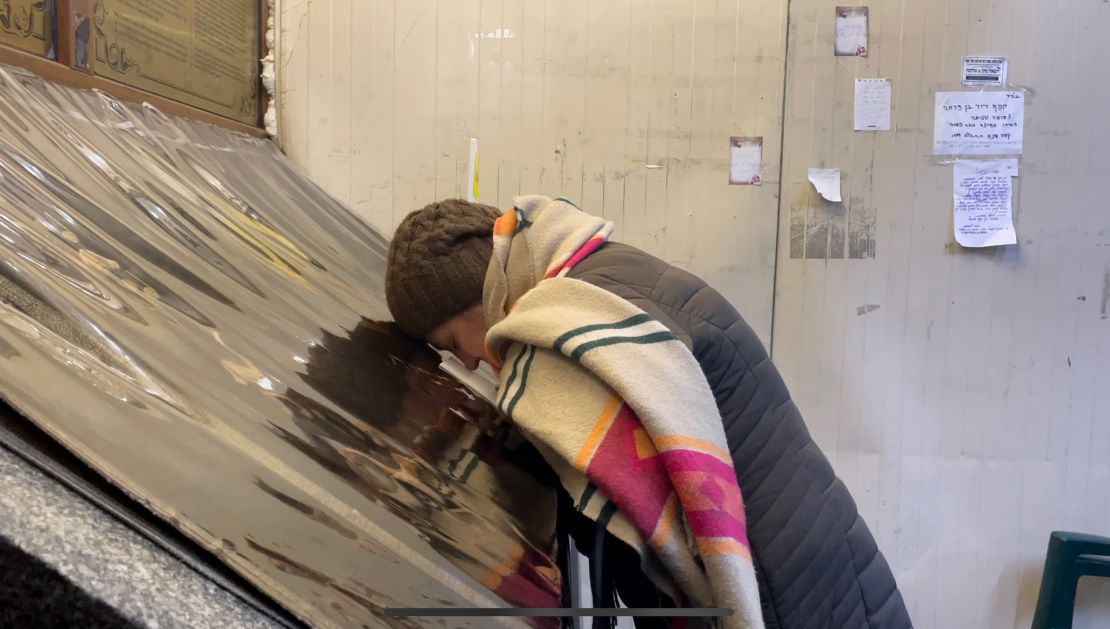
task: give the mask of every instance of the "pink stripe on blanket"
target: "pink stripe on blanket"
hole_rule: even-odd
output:
[[[639,534],[645,539],[650,538],[659,521],[672,488],[664,465],[634,412],[623,404],[587,465],[585,471],[590,480],[609,497],[622,513],[630,519]]]
[[[661,453],[660,457],[668,469],[670,478],[679,497],[692,533],[698,537],[731,538],[749,549],[742,496],[733,468],[713,456],[690,450],[672,450]]]
[[[607,238],[601,235],[596,235],[585,243],[569,257],[565,263],[552,269],[546,274],[544,279],[549,279],[569,270],[598,249],[607,241]]]
[[[687,449],[670,449],[662,452],[661,457],[671,473],[684,472],[703,472],[729,479],[736,484],[735,469],[729,464],[712,455],[695,450]]]

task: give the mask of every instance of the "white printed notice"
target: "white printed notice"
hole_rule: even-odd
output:
[[[730,185],[761,185],[762,159],[762,153],[763,137],[731,137],[730,142],[730,171],[729,181]]]
[[[881,78],[879,79],[856,79],[855,90],[855,131],[890,131],[891,117],[891,80]]]
[[[834,51],[836,56],[857,56],[866,57],[868,53],[868,19],[869,9],[865,6],[850,7],[846,6],[837,6],[836,11]]]
[[[934,155],[971,156],[1021,155],[1023,150],[1024,104],[1024,93],[1019,91],[990,91],[986,92],[940,92],[936,94],[934,138]]]
[[[965,57],[963,63],[963,71],[961,79],[962,85],[972,87],[1005,87],[1008,73],[1008,59],[1004,57]]]
[[[987,247],[1016,244],[1017,240],[1012,217],[1013,177],[1018,176],[1018,163],[1016,159],[957,161],[954,166],[954,214],[955,236],[958,243],[967,248]]]
[[[809,168],[809,180],[820,195],[829,202],[838,203],[842,202],[841,191],[841,174],[840,170],[832,169],[823,169]]]

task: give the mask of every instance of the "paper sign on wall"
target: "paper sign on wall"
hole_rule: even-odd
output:
[[[841,171],[834,169],[821,169],[811,168],[809,171],[809,180],[820,195],[829,202],[838,203],[842,202],[841,191]]]
[[[1008,59],[1004,57],[964,57],[963,70],[961,81],[964,86],[975,87],[1006,87],[1008,68]]]
[[[867,6],[852,7],[838,6],[836,10],[836,16],[834,52],[836,56],[859,56],[866,57],[868,53],[868,17],[869,11]]]
[[[859,131],[890,131],[891,117],[891,80],[881,78],[879,79],[856,79],[855,92],[855,123],[854,130]]]
[[[1018,163],[1016,159],[959,161],[954,165],[954,214],[955,236],[958,243],[965,247],[985,247],[1016,244],[1017,240],[1012,218],[1012,178],[1018,176]]]
[[[762,155],[763,137],[750,138],[742,137],[731,137],[730,142],[730,167],[729,184],[734,185],[761,185]]]
[[[1024,93],[1019,91],[994,91],[990,92],[940,92],[936,93],[934,139],[934,155],[969,156],[1020,155],[1023,149],[1024,105]]]

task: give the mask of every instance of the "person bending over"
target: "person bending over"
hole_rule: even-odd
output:
[[[891,571],[848,492],[811,436],[781,377],[758,338],[734,307],[703,281],[634,247],[609,240],[612,224],[584,212],[565,199],[518,196],[508,211],[460,200],[444,200],[411,213],[400,225],[390,245],[386,284],[387,302],[400,329],[454,354],[472,370],[485,360],[500,373],[497,405],[535,445],[557,474],[566,493],[568,528],[585,554],[603,556],[604,573],[626,605],[646,607],[694,606],[732,609],[720,622],[725,627],[906,629],[912,625]]]

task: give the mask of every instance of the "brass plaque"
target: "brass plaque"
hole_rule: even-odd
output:
[[[257,125],[259,104],[258,5],[257,0],[97,0],[94,4],[95,32],[95,53],[93,69],[99,75],[252,125]]]
[[[50,42],[48,25],[49,21],[49,2],[45,0],[0,0],[0,43],[42,56],[46,55],[49,50]]]

